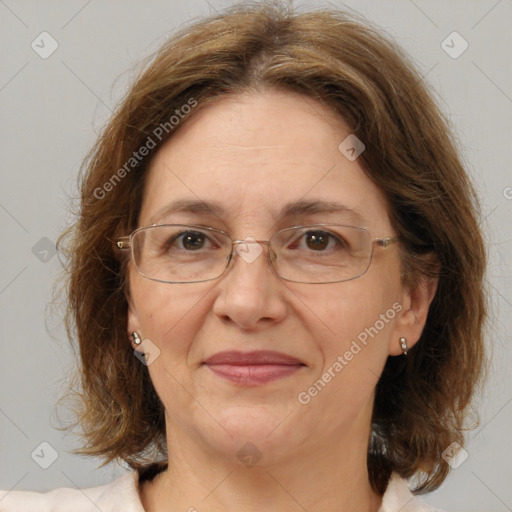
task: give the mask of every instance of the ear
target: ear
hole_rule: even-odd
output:
[[[397,317],[397,319],[389,346],[389,355],[395,356],[403,354],[400,342],[401,337],[406,338],[408,350],[415,345],[419,340],[425,326],[430,305],[435,295],[438,284],[438,278],[428,277],[425,276],[418,279],[416,285],[412,288],[404,288],[402,292],[401,303],[402,308]]]

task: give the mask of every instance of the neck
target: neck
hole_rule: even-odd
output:
[[[334,432],[300,447],[286,457],[270,463],[258,462],[252,466],[225,458],[198,443],[183,431],[168,424],[168,450],[171,457],[167,471],[161,473],[151,482],[144,484],[141,493],[143,505],[147,512],[202,511],[228,512],[235,509],[253,512],[264,510],[268,512],[295,512],[299,509],[352,512],[377,512],[381,503],[381,497],[371,489],[368,477],[366,457],[369,432],[364,432],[356,437],[348,435],[341,439],[338,432]]]

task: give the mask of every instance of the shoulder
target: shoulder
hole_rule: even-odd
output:
[[[103,486],[85,489],[60,488],[50,492],[43,493],[20,491],[0,491],[0,511],[5,512],[96,512],[98,508],[104,512],[144,512],[138,491],[139,476],[136,472],[132,472],[109,484]],[[422,502],[410,492],[406,482],[396,474],[393,474],[383,497],[380,512],[441,512]]]
[[[388,484],[388,486],[382,500],[382,505],[378,512],[442,512],[441,510],[435,509],[433,507],[422,502],[418,497],[414,496],[408,487],[406,481],[395,473],[393,473]]]
[[[138,491],[138,482],[139,478],[137,472],[132,472],[106,485],[84,489],[61,488],[45,493],[22,491],[0,491],[0,512],[95,512],[99,509],[103,512],[144,512]]]

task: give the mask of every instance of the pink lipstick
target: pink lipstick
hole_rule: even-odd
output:
[[[261,351],[245,352],[229,351],[215,354],[204,362],[215,374],[240,385],[251,386],[261,385],[293,374],[298,371],[306,365],[298,359],[283,353],[271,351]]]

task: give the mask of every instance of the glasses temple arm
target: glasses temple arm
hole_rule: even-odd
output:
[[[126,249],[130,248],[131,244],[131,241],[129,236],[124,236],[126,237],[121,237],[117,239],[116,244],[117,248],[120,249]]]
[[[384,248],[386,248],[394,243],[398,243],[399,239],[398,237],[386,237],[384,238],[378,238],[374,240],[375,243],[380,246]]]

